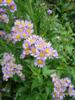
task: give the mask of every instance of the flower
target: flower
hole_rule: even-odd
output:
[[[50,9],[48,9],[47,12],[49,15],[52,14],[52,10]]]
[[[70,96],[72,97],[75,98],[75,94],[74,85],[72,84],[70,84],[68,90],[69,97]]]
[[[8,23],[9,22],[9,18],[8,18],[7,14],[4,14],[0,15],[0,22]]]
[[[42,68],[45,64],[45,60],[43,59],[41,59],[37,58],[34,63],[34,65],[39,67]]]
[[[7,6],[11,12],[15,12],[17,9],[15,2],[12,0],[0,0],[0,6]]]
[[[6,10],[2,8],[0,8],[0,22],[8,23],[9,22],[9,18],[7,14],[6,15]]]
[[[17,9],[16,4],[13,2],[9,5],[8,6],[11,12],[15,12]]]
[[[36,59],[34,64],[39,67],[43,67],[45,64],[46,59],[49,58],[53,58],[51,59],[56,58],[58,58],[58,54],[56,50],[53,49],[50,42],[47,43],[46,40],[41,37],[37,35],[32,35],[29,37],[25,40],[24,39],[23,46],[23,51],[20,57],[23,58],[27,56],[27,55],[31,55],[32,56],[36,58],[34,59]],[[19,22],[18,24],[20,24]]]
[[[4,1],[8,4],[11,4],[13,0],[6,0]]]
[[[36,57],[39,58],[47,59],[48,56],[46,54],[44,50],[40,50],[39,52],[39,49]]]
[[[23,45],[24,50],[25,49],[30,47],[30,42],[28,40],[24,40]]]
[[[25,39],[29,37],[33,32],[33,24],[29,21],[25,20],[27,21],[20,20],[16,20],[14,24],[14,27],[12,27],[11,34],[12,40],[14,43],[18,41],[22,41],[20,40]]]
[[[34,47],[36,46],[31,46],[30,49],[30,55],[36,57],[37,57],[38,50]]]
[[[61,79],[55,74],[57,73],[55,73],[51,75],[52,81],[54,85],[54,90],[52,94],[54,99],[55,100],[63,100],[64,98],[67,94],[72,97],[75,98],[75,94],[74,85],[72,85],[71,80],[67,77]]]
[[[9,78],[12,78],[16,73],[23,81],[25,78],[25,77],[23,73],[22,72],[23,66],[19,65],[21,64],[16,64],[15,61],[14,55],[13,55],[10,53],[4,53],[3,58],[1,63],[2,67],[3,79],[3,80],[8,81]]]

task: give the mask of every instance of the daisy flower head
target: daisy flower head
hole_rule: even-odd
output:
[[[28,42],[29,41],[31,45],[35,45],[38,39],[38,36],[34,35],[32,35],[28,38]]]
[[[12,4],[11,2],[9,6],[8,4],[8,6],[10,10],[11,13],[12,11],[12,13],[16,11],[17,9],[16,5],[13,1]]]
[[[47,47],[48,45],[48,48],[51,44],[48,43],[44,40],[46,39],[41,38],[43,37],[38,36],[37,41],[35,45],[37,49],[41,50]]]
[[[66,77],[65,79],[64,77],[64,81],[66,85],[67,86],[68,86],[72,83],[71,82],[70,78]]]
[[[38,51],[35,47],[36,46],[31,46],[30,49],[30,55],[34,57],[37,57]]]
[[[21,55],[20,56],[21,59],[25,58],[26,56],[30,54],[30,42],[28,40],[24,40],[23,44],[22,48],[23,46],[23,50]]]
[[[0,22],[8,23],[9,22],[9,18],[8,18],[7,14],[1,14],[0,17]]]
[[[33,27],[33,23],[31,21],[25,20],[25,27],[29,28],[30,29],[34,28]]]
[[[29,55],[30,53],[30,48],[26,48],[22,51],[22,55],[21,53],[20,58],[22,58],[22,59]]]
[[[14,23],[15,26],[19,26],[21,24],[21,20],[16,20]]]
[[[46,49],[45,47],[45,52],[47,56],[51,59],[52,58],[53,59],[54,58],[58,58],[58,54],[56,50],[55,50],[51,47],[47,47]]]
[[[27,21],[26,19],[25,24],[26,30],[29,35],[29,36],[34,32],[33,27],[33,23],[31,21]]]
[[[75,92],[74,85],[72,84],[70,84],[68,90],[68,92],[69,96],[75,98]]]
[[[12,42],[15,43],[18,41],[21,41],[21,37],[20,34],[11,32],[11,36],[10,34],[11,38],[10,36]]]
[[[38,50],[37,57],[38,58],[42,58],[46,60],[47,58],[47,56],[44,50]]]
[[[43,42],[38,40],[35,45],[38,50],[40,50],[44,49],[44,45]]]
[[[45,61],[46,60],[42,59],[37,58],[34,63],[34,65],[39,67],[42,68],[43,68],[44,64],[45,66]]]
[[[30,42],[28,40],[24,40],[23,45],[23,49],[29,48],[30,46]]]
[[[45,47],[45,51],[46,55],[50,58],[53,58],[53,48],[51,47],[47,47],[46,49]]]

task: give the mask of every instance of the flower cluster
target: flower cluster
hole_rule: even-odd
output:
[[[1,8],[0,9],[0,22],[8,23],[9,21],[8,15],[6,14],[6,10]]]
[[[15,62],[15,60],[14,55],[8,53],[4,53],[4,55],[1,63],[2,67],[3,79],[3,80],[8,81],[9,78],[13,77],[13,75],[17,74],[23,81],[25,78],[24,74],[22,72],[23,67],[19,64],[17,65]]]
[[[30,54],[32,56],[36,58],[35,63],[34,64],[39,67],[43,67],[45,64],[45,60],[48,58],[57,58],[58,56],[58,55],[57,51],[52,48],[51,43],[48,42],[48,43],[43,39],[42,38],[42,37],[35,35],[31,35],[30,37],[25,40],[24,39],[23,47],[23,51],[21,55],[21,58],[24,58],[25,56]]]
[[[15,12],[17,8],[16,9],[16,5],[13,0],[0,0],[0,6],[8,6],[8,8],[9,8],[11,12]]]
[[[33,32],[33,25],[30,21],[24,20],[26,21],[20,20],[16,20],[14,24],[15,24],[11,31],[11,36],[12,40],[14,43],[18,41],[21,41],[21,39],[25,39],[29,37]]]
[[[64,97],[68,95],[73,97],[74,99],[75,97],[75,93],[74,86],[71,82],[71,81],[68,77],[60,79],[56,74],[52,74],[51,77],[52,77],[52,81],[54,84],[54,89],[53,96],[54,100],[63,100]]]

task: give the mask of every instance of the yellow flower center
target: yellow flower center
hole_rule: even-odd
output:
[[[39,56],[42,57],[46,56],[45,55],[45,53],[44,52],[40,52]]]
[[[43,45],[42,44],[38,44],[37,47],[39,48],[43,48]]]
[[[23,31],[22,27],[20,30],[19,28],[19,32],[22,32]]]
[[[27,56],[30,52],[30,49],[28,48],[25,49],[26,54]]]
[[[23,36],[26,37],[26,35],[27,34],[23,33]]]
[[[30,50],[34,53],[36,53],[36,49],[34,48],[33,48]]]
[[[31,25],[31,23],[28,23],[29,28]]]
[[[0,3],[2,3],[2,0],[0,0]]]
[[[30,42],[33,43],[33,40],[31,38]]]
[[[16,35],[16,39],[20,39],[20,35]]]
[[[30,29],[27,29],[27,32],[30,33]]]
[[[12,4],[12,0],[6,0],[6,3],[10,4],[11,2]]]
[[[11,9],[14,10],[14,6],[12,6],[14,5],[10,6]]]
[[[39,59],[38,58],[38,62],[37,60],[38,64],[43,64],[43,61]]]
[[[20,21],[16,21],[16,25],[20,25]]]
[[[47,53],[51,52],[50,51],[49,47],[48,49],[47,47],[45,51],[47,52],[45,53]]]
[[[28,47],[28,43],[26,43],[25,46]]]
[[[22,26],[25,26],[25,22],[23,21],[21,22]]]

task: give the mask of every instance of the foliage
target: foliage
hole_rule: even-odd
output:
[[[71,79],[75,86],[75,50],[74,45],[75,41],[74,39],[75,33],[74,35],[75,29],[75,25],[74,27],[75,22],[74,18],[75,12],[75,2],[74,0],[70,1],[72,0],[15,0],[15,2],[17,6],[17,11],[13,14],[9,12],[8,11],[10,20],[8,24],[0,23],[0,29],[4,30],[8,33],[10,33],[10,32],[16,18],[17,19],[25,19],[32,20],[32,21],[34,25],[34,33],[45,38],[47,41],[51,41],[54,48],[58,51],[59,57],[58,59],[52,60],[47,60],[46,65],[42,69],[35,67],[33,61],[35,60],[31,57],[27,57],[26,59],[22,60],[19,58],[22,51],[22,44],[23,43],[19,42],[14,45],[14,44],[10,42],[9,44],[7,41],[0,38],[0,60],[2,57],[4,52],[10,52],[14,54],[16,59],[16,63],[21,63],[22,66],[24,66],[23,71],[26,77],[26,79],[25,81],[21,81],[17,76],[15,76],[7,82],[5,82],[2,80],[2,76],[1,65],[0,68],[0,89],[1,93],[0,94],[0,98],[3,100],[52,100],[52,98],[53,84],[51,79],[50,76],[52,73],[57,72],[59,76],[64,77],[68,76],[67,77],[71,78]],[[49,8],[52,9],[53,13],[50,15],[48,15],[47,11]],[[73,100],[75,99],[67,97],[63,100]],[[15,20],[14,17],[14,15],[15,16]]]

